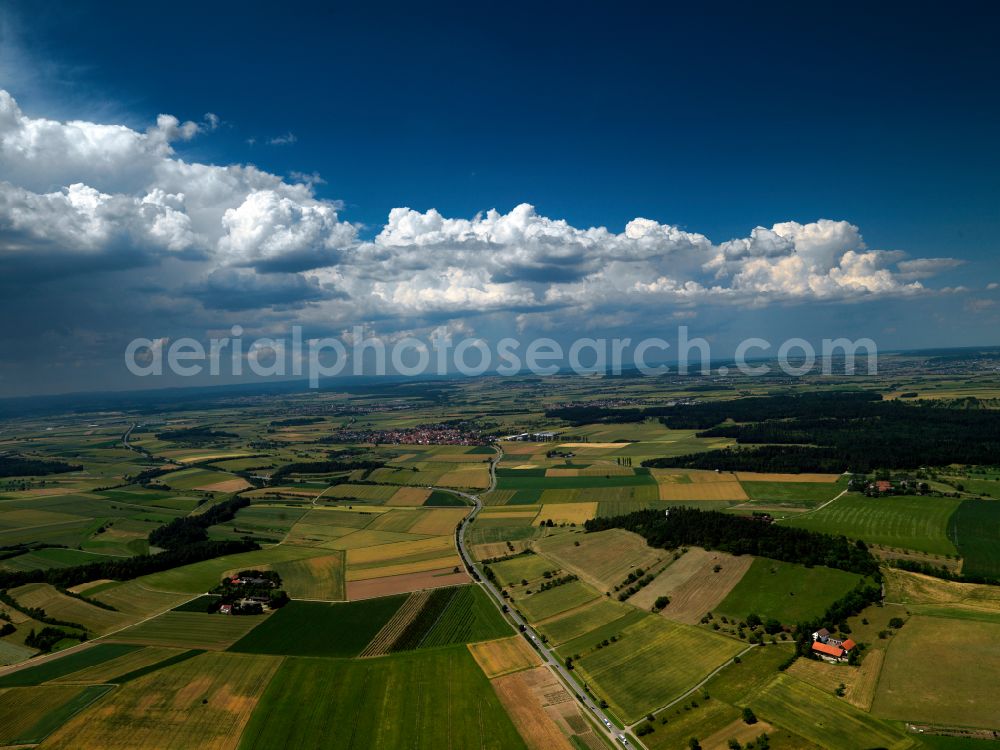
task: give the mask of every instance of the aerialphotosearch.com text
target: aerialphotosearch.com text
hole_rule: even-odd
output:
[[[750,376],[771,374],[777,369],[792,377],[818,372],[831,375],[835,361],[839,373],[854,374],[856,358],[861,355],[868,374],[877,373],[877,347],[873,339],[823,338],[818,353],[815,346],[803,338],[790,338],[776,344],[762,338],[750,337],[739,342],[731,358],[713,358],[710,341],[690,334],[687,326],[678,326],[676,339],[671,342],[659,337],[633,338],[578,338],[567,344],[546,337],[526,339],[503,337],[493,344],[482,338],[468,337],[457,340],[438,330],[425,339],[410,336],[388,340],[370,335],[359,325],[346,336],[304,339],[300,326],[292,326],[290,337],[262,337],[244,341],[242,326],[234,325],[229,336],[208,339],[207,344],[193,338],[135,338],[125,349],[125,367],[139,377],[161,376],[167,372],[182,377],[230,375],[268,377],[307,376],[311,387],[318,387],[322,379],[345,375],[366,376],[495,375],[508,376],[531,374],[543,377],[569,371],[579,375],[614,374],[633,369],[644,375],[679,374],[733,374],[728,364],[712,368],[714,362],[729,361],[739,374]]]

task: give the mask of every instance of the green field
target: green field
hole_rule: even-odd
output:
[[[851,493],[820,510],[787,520],[782,523],[800,528],[863,540],[869,543],[914,550],[941,555],[955,555],[957,550],[948,535],[949,519],[961,501],[951,498],[897,496],[871,498]]]
[[[430,647],[461,643],[471,643],[499,638],[511,635],[511,626],[505,621],[497,607],[479,585],[468,585],[457,588],[453,597],[444,611],[423,638],[420,647]]]
[[[773,618],[785,624],[791,625],[821,616],[832,603],[847,594],[862,579],[859,575],[824,567],[807,568],[800,565],[761,558],[756,558],[742,579],[716,608],[718,613],[740,619],[754,612],[764,619]]]
[[[267,620],[232,646],[230,650],[239,652],[304,656],[357,656],[371,639],[392,616],[405,600],[406,594],[346,603],[335,603],[292,601],[267,618]]]
[[[490,565],[490,567],[495,574],[498,582],[502,586],[520,585],[522,580],[532,581],[542,577],[545,572],[559,570],[559,564],[541,555],[528,553],[519,555],[504,561]]]
[[[693,626],[681,625],[653,615],[646,615],[642,620],[625,629],[617,642],[583,655],[576,663],[577,673],[590,684],[595,693],[609,702],[619,718],[630,723],[637,720],[646,713],[664,705],[681,695],[746,647],[743,643]]]
[[[196,649],[223,650],[245,635],[253,628],[269,618],[264,615],[231,616],[227,615],[177,611],[170,611],[113,635],[114,641],[149,645]]]
[[[632,607],[602,597],[589,606],[572,611],[561,617],[549,621],[537,628],[554,644],[560,644],[575,639],[612,622],[633,611]]]
[[[742,481],[742,486],[751,500],[769,503],[794,505],[798,506],[813,507],[831,499],[845,489],[843,485],[836,483],[812,482],[779,482],[757,481]]]
[[[893,725],[861,711],[833,695],[786,675],[780,675],[748,702],[751,707],[760,718],[785,728],[829,750],[857,750],[861,748],[881,747],[896,750],[919,747],[918,741],[905,733],[901,726]]]
[[[734,663],[729,665],[706,684],[705,691],[715,698],[736,705],[744,705],[751,696],[772,681],[779,671],[779,666],[786,662],[794,652],[792,644],[773,645],[758,646],[741,657],[740,663]]]
[[[225,572],[251,569],[258,566],[331,554],[329,550],[315,549],[288,545],[215,558],[141,577],[135,580],[146,588],[162,591],[196,594],[205,592],[218,585],[221,578]]]
[[[239,747],[246,750],[292,747],[302,750],[325,748],[399,750],[440,749],[521,750],[526,747],[498,700],[489,683],[464,646],[430,651],[418,651],[386,657],[353,661],[294,658],[286,660],[269,685],[242,736]]]
[[[535,622],[556,615],[596,599],[601,595],[593,588],[580,580],[575,580],[568,583],[556,586],[548,590],[535,593],[523,598],[516,599],[515,606],[523,612],[530,622]]]
[[[962,572],[967,575],[996,579],[1000,579],[1000,501],[984,500],[963,500],[951,519],[950,535],[963,559]]]
[[[0,690],[0,745],[22,745],[39,743],[73,716],[113,688],[108,685],[88,686],[53,686],[8,688]]]
[[[994,689],[983,689],[987,685],[995,685],[996,675],[1000,673],[1000,623],[914,615],[890,641],[872,712],[887,718],[952,725],[993,728],[1000,727],[1000,705]]]
[[[50,657],[40,664],[23,668],[0,677],[0,687],[31,686],[38,685],[124,656],[131,653],[141,650],[142,646],[114,643],[101,643],[62,656]]]

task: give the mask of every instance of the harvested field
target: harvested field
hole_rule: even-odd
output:
[[[490,474],[487,465],[478,465],[466,466],[446,472],[437,479],[435,483],[441,486],[463,488],[484,489],[490,487]]]
[[[355,601],[434,588],[464,584],[471,580],[463,567],[459,573],[454,573],[451,567],[443,569],[348,582],[346,588],[347,600]]]
[[[626,447],[629,443],[623,443],[615,442],[609,443],[587,442],[585,443],[564,443],[559,445],[560,448],[579,449],[586,449],[609,450],[618,449]]]
[[[574,750],[572,744],[546,710],[550,700],[562,703],[573,700],[547,668],[539,666],[533,670],[506,675],[492,680],[494,690],[530,750]]]
[[[486,560],[511,556],[520,553],[529,546],[529,542],[524,540],[510,541],[513,550],[510,549],[507,542],[492,542],[473,545],[471,550],[474,558],[478,560]]]
[[[861,710],[868,711],[873,701],[885,653],[885,649],[869,649],[865,653],[861,666],[852,666],[802,658],[798,659],[786,670],[787,674],[810,684],[825,692],[834,693],[842,683],[846,689],[844,699]]]
[[[674,562],[648,585],[628,599],[628,603],[646,610],[651,609],[657,597],[665,595],[670,597],[670,604],[661,611],[661,615],[676,622],[695,624],[708,612],[713,611],[717,606],[741,580],[754,560],[749,556],[736,557],[723,552],[707,552],[695,547]],[[719,572],[713,571],[716,565],[722,566]]]
[[[360,653],[359,657],[371,657],[389,654],[397,639],[419,614],[430,597],[429,591],[415,593],[410,595],[403,604]]]
[[[346,575],[346,580],[350,582],[417,573],[433,570],[439,570],[459,568],[465,569],[457,553],[452,552],[447,555],[428,559],[373,567],[357,568],[349,568]]]
[[[836,474],[810,473],[795,474],[789,473],[736,472],[736,478],[740,481],[789,482],[797,483],[802,482],[825,483],[833,483],[840,479],[842,475]]]
[[[905,604],[913,612],[939,611],[944,610],[957,616],[957,612],[978,613],[985,617],[1000,615],[1000,587],[981,584],[971,584],[955,582],[896,569],[890,568],[884,570],[887,602]]]
[[[441,555],[455,551],[454,539],[450,536],[437,536],[437,537],[384,544],[347,550],[346,555],[348,566],[353,567],[397,561],[425,555]]]
[[[538,514],[534,520],[532,525],[539,526],[550,520],[555,524],[574,524],[581,527],[586,521],[596,517],[599,503],[595,502],[574,502],[554,504],[543,504]]]
[[[730,481],[679,483],[658,483],[658,496],[660,500],[676,501],[685,500],[697,501],[702,500],[709,500],[746,501],[748,497],[742,486],[736,480]]]
[[[565,468],[555,467],[546,469],[545,476],[550,477],[585,476],[597,477],[610,476],[631,476],[635,473],[632,468],[610,464],[606,465],[597,465],[584,468]]]
[[[636,568],[648,570],[658,562],[666,558],[669,553],[664,550],[650,547],[641,536],[621,529],[609,530],[587,534],[577,533],[561,534],[537,541],[539,550],[582,579],[588,581],[602,592],[611,591],[615,585],[622,583],[631,571]]]
[[[49,739],[47,747],[73,750],[83,747],[103,748],[109,750],[132,748],[146,750],[193,747],[220,750],[234,748],[243,729],[264,690],[282,661],[280,657],[221,653],[201,655],[137,679],[120,687],[109,697],[71,721]]]
[[[419,540],[419,536],[406,533],[364,529],[323,544],[323,548],[349,550],[404,541],[410,541]]]
[[[470,651],[478,664],[489,679],[537,666],[542,662],[536,651],[526,640],[522,635],[516,635],[511,637],[468,645]]]
[[[733,721],[723,728],[718,730],[701,741],[701,746],[706,750],[720,750],[730,747],[729,742],[734,739],[739,743],[748,743],[754,741],[762,734],[774,735],[774,727],[766,722],[759,719],[753,724],[746,724],[741,718]]]
[[[213,492],[228,493],[238,492],[253,486],[241,478],[237,477],[232,479],[211,483],[193,488],[196,490]]]
[[[400,487],[385,504],[390,506],[411,507],[422,506],[431,494],[431,490],[425,488],[411,487]]]
[[[873,707],[873,713],[891,719],[919,721],[947,725],[1000,728],[1000,708],[993,690],[983,688],[995,682],[996,675],[1000,673],[1000,623],[913,615],[894,637],[888,648]]]
[[[410,527],[409,532],[413,534],[438,535],[453,535],[458,524],[468,514],[469,509],[465,507],[456,507],[431,510],[421,512],[417,521]]]

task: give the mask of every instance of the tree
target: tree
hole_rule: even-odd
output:
[[[904,624],[904,620],[899,617],[894,617],[889,620],[889,627],[895,629],[900,629]]]
[[[665,596],[660,596],[655,600],[654,605],[654,610],[661,610],[667,606],[670,602],[670,597],[663,595]]]
[[[757,718],[754,712],[749,706],[745,706],[742,711],[742,718],[745,724],[751,725],[757,723]]]
[[[694,737],[689,739],[688,745],[690,750],[701,750],[701,746],[698,739]]]

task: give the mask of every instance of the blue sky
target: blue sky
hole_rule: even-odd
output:
[[[3,10],[0,85],[16,102],[24,129],[35,119],[122,125],[141,135],[165,112],[198,131],[160,129],[164,158],[186,164],[253,165],[289,185],[308,183],[309,195],[278,193],[301,206],[336,209],[288,258],[195,227],[189,248],[175,237],[168,253],[111,230],[79,241],[90,253],[63,263],[55,249],[71,253],[72,237],[43,237],[20,219],[0,218],[0,242],[21,250],[36,239],[46,252],[7,253],[8,282],[23,273],[54,310],[12,343],[18,368],[5,370],[0,390],[29,391],[24,375],[57,350],[75,376],[47,375],[44,390],[119,384],[121,341],[139,333],[79,294],[83,286],[110,285],[136,292],[134,321],[177,319],[160,336],[195,335],[230,324],[233,310],[262,329],[296,321],[335,332],[349,321],[335,301],[355,300],[356,318],[388,333],[445,324],[484,335],[549,328],[563,311],[573,321],[586,311],[596,331],[629,328],[629,302],[616,309],[609,290],[643,291],[644,318],[695,320],[709,332],[787,329],[789,304],[806,337],[824,334],[831,319],[856,336],[876,322],[887,347],[993,342],[1000,219],[1000,174],[997,12],[986,3],[888,9],[829,4],[711,7],[588,4],[391,6],[174,3],[168,8],[128,3],[13,4]],[[8,153],[0,171],[25,201],[82,183],[105,195],[144,199],[160,177],[151,161],[148,173],[120,182],[83,164],[77,170],[35,169],[42,157]],[[535,207],[526,234],[494,223],[445,229],[426,242],[408,235],[379,242],[393,208],[467,221],[490,208],[507,217],[521,203]],[[814,253],[809,227],[822,218],[857,229],[830,228],[836,247],[807,282],[744,261]],[[429,282],[376,289],[357,280],[408,267],[451,278],[448,294]],[[801,228],[776,230],[785,249],[721,251],[723,243],[792,222]],[[462,233],[475,235],[493,255],[478,277],[453,278],[474,256]],[[638,217],[656,222],[657,250],[641,249],[625,226]],[[564,236],[540,218],[581,230],[601,226],[620,238]],[[255,183],[221,200],[234,211],[261,185]],[[202,306],[180,311],[153,299],[158,295]],[[842,253],[874,254],[846,271]],[[559,252],[538,251],[538,233],[549,243],[568,242]],[[665,226],[705,239],[664,239]],[[267,225],[270,205],[244,217]],[[599,275],[626,256],[631,269]],[[701,285],[697,292],[678,293],[687,280]],[[190,193],[181,213],[199,212]],[[212,306],[230,293],[245,300]]]

